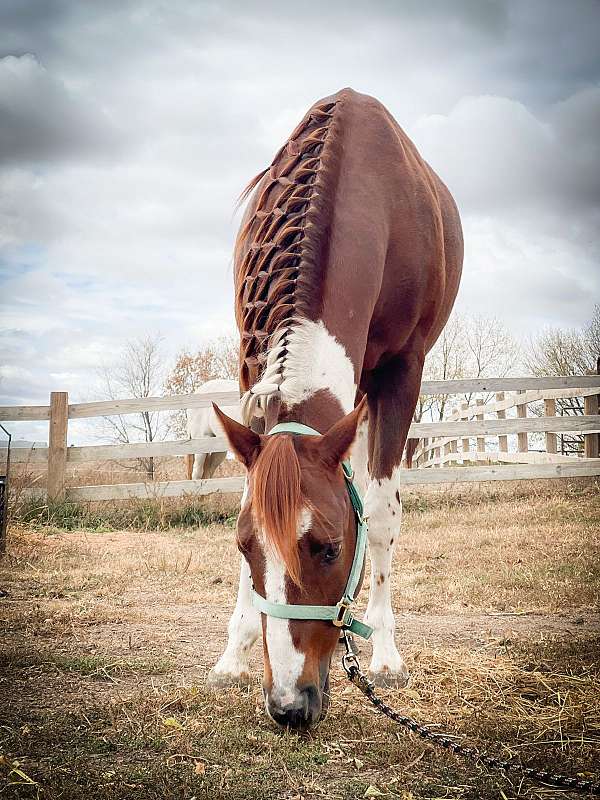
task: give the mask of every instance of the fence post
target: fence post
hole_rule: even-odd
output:
[[[524,452],[528,452],[528,435],[525,431],[525,433],[518,433],[517,436],[518,452],[522,453]],[[527,403],[517,405],[517,418],[527,418]],[[524,390],[519,390],[518,394],[524,393]]]
[[[48,502],[63,500],[65,495],[65,479],[67,455],[68,402],[68,392],[52,392],[50,396],[49,441],[47,487]]]
[[[555,433],[547,432],[545,434],[546,452],[552,454],[557,454],[557,437]],[[556,399],[544,399],[544,414],[548,417],[556,415]]]
[[[485,453],[485,437],[477,437],[476,441],[476,445],[477,453]],[[476,414],[476,420],[483,421],[484,417],[484,413]],[[477,399],[475,404],[479,407],[484,405],[483,399]]]
[[[418,458],[417,463],[418,468],[419,467],[426,464],[427,459],[428,461],[428,454],[426,450],[429,445],[429,439],[424,437],[421,441],[421,453]]]
[[[447,456],[451,453],[450,446],[450,442],[446,442],[443,447],[443,462],[442,466],[444,466],[447,462],[446,456]]]
[[[584,436],[584,454],[586,458],[599,458],[599,443],[600,435],[596,433],[591,433]],[[599,394],[586,396],[584,399],[584,415],[597,415],[599,412]],[[596,373],[600,375],[600,356],[597,361],[596,369]],[[589,374],[594,374],[592,370]]]
[[[450,453],[457,454],[458,450],[457,444],[458,442],[457,438],[453,438],[450,442]],[[459,415],[459,411],[456,405],[453,409],[451,419],[458,421],[460,419]],[[458,465],[456,456],[450,463],[454,466]]]
[[[501,453],[508,453],[508,439],[507,435],[498,435],[499,451]],[[498,392],[495,396],[496,401],[500,402],[504,401],[505,397],[505,392]],[[497,413],[497,419],[506,419],[506,414],[505,410],[498,410]]]
[[[466,461],[470,461],[470,438],[465,436],[462,440],[462,459],[463,465]],[[467,402],[462,402],[460,406],[460,413],[459,418],[468,420],[468,409],[469,407]]]

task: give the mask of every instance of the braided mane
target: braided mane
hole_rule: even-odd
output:
[[[330,199],[337,174],[335,152],[333,147],[337,95],[335,101],[321,102],[312,107],[267,168],[252,180],[242,195],[243,200],[256,189],[248,217],[238,234],[235,251],[236,273],[236,317],[241,334],[240,355],[240,383],[247,390],[262,370],[261,378],[242,398],[243,415],[248,424],[253,416],[261,416],[264,409],[261,399],[275,394],[283,380],[287,339],[296,319],[313,319],[320,309],[324,258],[331,213]]]

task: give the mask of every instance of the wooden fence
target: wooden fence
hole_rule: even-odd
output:
[[[417,469],[403,471],[403,483],[407,485],[456,482],[571,477],[600,475],[600,461],[598,454],[600,375],[589,375],[580,377],[500,378],[422,382],[421,393],[427,395],[497,394],[495,404],[479,404],[455,410],[451,418],[440,422],[412,423],[409,435],[425,441],[415,455]],[[181,495],[242,491],[243,477],[235,477],[203,480],[160,481],[67,488],[65,482],[67,465],[102,461],[186,455],[227,450],[226,440],[221,437],[157,442],[108,445],[68,446],[68,422],[75,419],[203,407],[215,402],[224,406],[235,404],[239,398],[235,392],[184,395],[69,404],[67,392],[52,392],[48,406],[0,407],[0,422],[35,420],[49,420],[48,447],[18,448],[11,453],[11,463],[47,465],[47,497],[52,500],[92,501],[126,499],[133,497],[172,497]],[[585,457],[561,456],[556,452],[556,435],[563,433],[581,433],[585,435]],[[554,416],[556,398],[585,397],[585,414],[581,416]],[[544,433],[547,451],[542,454],[528,451],[529,433]],[[544,400],[545,416],[527,416],[527,404]],[[492,454],[485,451],[485,436],[499,437],[498,451]],[[508,453],[507,438],[511,433],[518,436],[517,453]],[[506,418],[506,409],[517,408],[517,418]],[[469,444],[474,437],[477,443],[474,451]],[[506,397],[507,391],[520,394]]]
[[[420,468],[440,467],[445,464],[469,464],[481,462],[490,463],[494,462],[520,464],[574,464],[574,455],[559,454],[557,440],[559,435],[567,431],[566,425],[575,425],[573,416],[563,417],[562,427],[544,425],[536,428],[529,425],[528,410],[530,404],[543,405],[545,415],[540,419],[555,417],[557,412],[557,401],[576,397],[584,400],[582,405],[584,417],[574,417],[582,420],[580,431],[585,432],[587,418],[598,414],[598,389],[594,387],[583,388],[522,390],[509,393],[503,391],[495,393],[495,402],[486,403],[479,397],[474,404],[462,403],[452,409],[447,422],[474,420],[482,424],[470,426],[472,433],[477,434],[474,449],[471,436],[452,436],[424,438],[413,455],[413,466]],[[498,419],[501,426],[506,427],[506,410],[516,408],[516,425],[517,447],[515,451],[509,452],[507,435],[493,424]],[[588,459],[598,458],[598,434],[591,432],[583,436],[583,456]],[[543,449],[530,449],[528,434],[544,432]],[[497,434],[497,445],[487,450],[485,435]]]

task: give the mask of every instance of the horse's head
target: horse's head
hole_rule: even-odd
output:
[[[216,409],[232,449],[248,470],[248,482],[238,521],[237,544],[249,564],[255,591],[270,603],[333,606],[343,597],[353,560],[356,538],[356,517],[348,492],[341,464],[351,448],[365,407],[363,402],[356,409],[336,423],[323,436],[298,436],[282,433],[271,436],[262,436],[232,420]],[[263,614],[264,690],[267,712],[278,723],[296,728],[305,728],[317,722],[326,712],[329,699],[329,672],[331,658],[341,631],[329,621],[295,620]]]

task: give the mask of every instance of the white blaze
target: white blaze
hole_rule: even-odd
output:
[[[294,647],[290,629],[289,620],[266,616],[266,641],[272,676],[271,700],[280,707],[293,706],[297,699],[298,693],[297,684],[304,667],[305,656]],[[273,547],[269,546],[261,534],[260,539],[262,543],[265,560],[265,595],[269,602],[287,604],[286,579],[286,572],[284,563]],[[305,509],[301,514],[298,532],[298,538],[302,537],[310,527],[312,518],[310,512]]]

